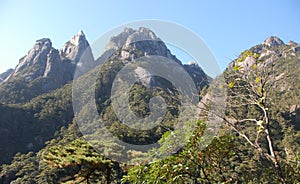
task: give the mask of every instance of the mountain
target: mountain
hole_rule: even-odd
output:
[[[272,96],[276,97],[276,104],[282,104],[279,111],[286,120],[294,119],[290,122],[299,130],[299,120],[297,117],[299,116],[298,111],[299,110],[297,101],[300,94],[298,89],[300,82],[299,74],[300,68],[299,63],[300,59],[300,55],[299,51],[300,44],[292,41],[286,44],[279,38],[275,36],[269,37],[262,43],[252,47],[244,52],[235,60],[230,63],[226,71],[231,71],[235,69],[235,67],[241,66],[247,70],[253,70],[253,67],[257,68],[265,72],[266,71],[270,70],[269,78],[274,78],[274,85],[276,80],[280,80],[280,82],[277,82],[274,88],[271,92]],[[253,53],[253,56],[249,56],[245,57],[245,52],[249,52]],[[239,59],[243,58],[243,55],[245,60],[242,64],[239,63]],[[255,59],[254,55],[259,56],[259,57]]]
[[[284,42],[279,38],[275,36],[270,36],[272,37],[268,37],[263,43],[265,45],[269,46],[269,47],[273,46],[277,46],[284,45]]]
[[[89,48],[89,44],[87,40],[86,39],[85,35],[82,30],[78,32],[78,34],[73,37],[67,42],[66,42],[60,50],[60,55],[63,61],[64,60],[69,60],[75,63],[78,63],[85,50]],[[93,53],[88,53],[91,54]]]
[[[84,33],[81,31],[62,46],[60,51],[53,48],[50,39],[43,39],[37,40],[33,48],[29,51],[27,55],[20,59],[20,62],[5,81],[1,84],[0,89],[1,92],[0,99],[6,103],[0,106],[1,115],[0,116],[0,137],[2,148],[0,149],[2,157],[0,163],[6,163],[10,161],[15,153],[20,152],[36,151],[45,146],[45,142],[49,140],[63,127],[67,127],[73,121],[72,98],[72,83],[67,82],[72,81],[75,69],[79,62],[81,55],[85,56],[84,65],[90,66],[94,65],[93,57]],[[182,65],[180,61],[169,51],[163,41],[156,37],[154,33],[150,30],[145,28],[134,30],[129,28],[115,37],[112,37],[106,48],[115,50],[109,59],[103,63],[77,79],[84,82],[79,82],[79,86],[92,85],[95,84],[88,84],[82,80],[94,75],[101,75],[98,82],[99,88],[95,92],[103,110],[101,112],[104,117],[111,113],[110,98],[108,94],[115,76],[114,72],[120,70],[127,62],[133,62],[141,56],[145,56],[145,53],[167,57],[181,66],[187,69],[195,83],[199,91],[208,84],[207,76],[200,67],[195,64],[187,65]],[[172,100],[170,96],[176,99],[173,103],[177,102],[177,93],[170,83],[154,76],[150,76],[152,83],[144,83],[143,86],[135,86],[134,90],[141,90],[146,92],[141,94],[134,94],[136,99],[131,103],[138,103],[143,105],[143,110],[139,107],[135,107],[138,114],[143,115],[147,114],[149,110],[146,104],[148,102],[144,95],[150,95],[158,92],[162,88],[169,93],[163,94],[166,99]],[[139,41],[131,44],[129,40],[139,38],[148,39]],[[131,57],[125,57],[124,52],[130,53]],[[150,91],[144,87],[152,87]],[[174,109],[171,109],[173,116],[175,113]],[[14,116],[13,114],[18,112],[20,115]],[[124,36],[130,29],[130,34]],[[116,47],[117,43],[121,49]],[[109,121],[113,122],[114,118]],[[7,138],[13,136],[15,138]]]
[[[79,88],[84,89],[82,94],[88,94],[86,87],[96,85],[95,95],[98,106],[99,112],[104,119],[108,118],[107,123],[113,133],[119,136],[120,130],[123,135],[123,140],[139,144],[158,140],[162,134],[166,131],[166,127],[172,128],[174,121],[178,115],[179,94],[171,83],[159,77],[151,76],[149,81],[142,80],[134,85],[130,93],[130,101],[132,110],[140,117],[145,117],[150,111],[148,104],[150,97],[161,95],[169,105],[166,118],[161,127],[148,131],[143,131],[143,135],[139,135],[140,132],[126,128],[116,129],[120,123],[112,110],[110,93],[110,89],[118,71],[128,63],[134,63],[138,58],[151,55],[165,57],[171,61],[185,68],[195,82],[199,91],[208,84],[208,77],[197,64],[184,65],[171,53],[162,40],[157,37],[150,29],[142,28],[135,30],[126,27],[124,31],[110,40],[103,55],[96,59],[96,67],[88,44],[82,31],[73,37],[59,51],[53,48],[50,39],[39,39],[34,46],[25,57],[21,58],[19,64],[9,77],[0,86],[1,101],[6,103],[0,106],[0,140],[2,140],[0,149],[1,153],[1,163],[9,163],[15,153],[40,152],[48,144],[55,144],[65,139],[68,133],[74,139],[81,135],[75,123],[72,102],[72,83],[66,83],[73,79],[75,66],[82,67],[89,66],[92,70],[76,79]],[[8,183],[18,178],[17,173],[11,170],[0,175],[0,183]],[[86,80],[92,76],[99,76],[96,84]],[[35,154],[29,154],[29,160],[24,162],[24,166],[32,161]],[[85,107],[79,113],[88,118],[88,112]],[[85,55],[85,63],[79,64],[81,55]],[[137,75],[142,75],[138,70]],[[73,128],[69,131],[68,126]],[[22,170],[20,165],[18,170]]]
[[[86,71],[93,68],[98,64],[102,63],[109,59],[116,59],[126,61],[133,61],[137,58],[144,56],[150,56],[152,55],[161,56],[174,61],[180,65],[182,64],[170,51],[162,40],[157,37],[154,32],[149,29],[143,27],[136,30],[129,28],[125,28],[123,32],[116,36],[111,38],[109,42],[106,46],[103,54],[94,61],[92,52],[84,33],[81,31],[64,44],[60,50],[53,48],[51,40],[47,38],[37,40],[32,49],[29,50],[28,54],[20,59],[19,63],[13,71],[5,79],[0,86],[0,102],[5,103],[22,103],[27,102],[33,98],[61,87],[65,84],[73,79],[75,69],[84,66]],[[199,71],[198,73],[200,78],[197,79],[202,81],[202,85],[207,85],[208,83],[207,77],[198,66]],[[84,63],[79,64],[79,60],[84,53]],[[196,70],[189,70],[190,72],[194,72],[191,76],[195,75]],[[155,81],[153,78],[148,81]],[[188,68],[187,64],[184,68]]]
[[[116,36],[112,37],[106,46],[104,52],[104,54],[97,59],[95,63],[102,63],[109,56],[111,60],[121,60],[125,62],[135,61],[139,58],[150,56],[161,56],[166,58],[162,60],[167,60],[174,61],[179,65],[177,66],[182,66],[191,77],[194,81],[196,83],[196,87],[200,90],[209,83],[209,78],[197,64],[184,64],[173,55],[162,40],[156,36],[156,34],[148,28],[141,27],[136,30],[129,28],[125,28],[123,32]],[[159,85],[160,82],[157,77],[151,76],[147,78],[148,84],[144,80],[144,85],[149,86],[154,85]],[[172,69],[165,72],[171,73]],[[163,85],[167,85],[163,81]],[[181,72],[177,71],[175,72]]]
[[[71,40],[65,43],[59,51],[52,47],[52,41],[48,38],[44,38],[36,41],[32,49],[29,50],[28,54],[20,59],[17,66],[3,82],[0,86],[0,102],[5,103],[22,103],[27,102],[31,99],[41,94],[49,92],[63,86],[63,85],[72,80],[75,70],[80,58],[86,50],[88,50],[85,54],[87,58],[85,62],[93,66],[93,55],[89,48],[89,44],[85,37],[84,33],[81,30],[78,34],[71,38]]]
[[[245,101],[237,101],[245,97],[258,97],[257,104],[267,104],[270,120],[269,126],[275,151],[282,168],[287,183],[300,182],[297,155],[300,150],[299,119],[300,57],[299,44],[291,41],[287,44],[278,38],[273,36],[243,52],[235,60],[230,63],[223,75],[228,86],[219,86],[228,90],[226,118],[230,120],[234,117],[250,118],[242,122],[234,122],[234,126],[251,141],[256,139],[256,135],[261,136],[258,140],[263,152],[256,152],[244,137],[226,124],[221,126],[219,134],[207,148],[200,150],[205,125],[199,122],[188,143],[172,156],[151,163],[134,165],[118,163],[111,159],[121,155],[130,158],[137,158],[145,153],[117,145],[113,142],[95,141],[105,156],[96,151],[94,147],[83,139],[82,132],[88,137],[106,137],[107,133],[102,130],[107,130],[120,140],[135,145],[146,145],[157,142],[165,142],[165,152],[177,139],[168,136],[175,132],[174,128],[181,117],[181,94],[175,84],[161,77],[153,75],[151,69],[147,69],[152,58],[166,58],[156,68],[166,68],[166,72],[175,78],[179,71],[165,64],[169,61],[183,68],[194,82],[197,89],[196,97],[200,99],[199,92],[209,91],[209,84],[212,80],[196,63],[183,64],[170,51],[164,42],[149,29],[145,28],[134,29],[125,28],[123,32],[111,38],[102,55],[94,60],[92,53],[87,47],[88,43],[82,30],[59,50],[52,48],[50,39],[38,40],[33,49],[24,57],[8,79],[0,85],[0,98],[6,104],[0,104],[0,147],[1,163],[8,164],[1,166],[0,183],[120,183],[121,181],[131,183],[230,183],[279,183],[279,178],[272,164],[263,153],[268,152],[266,133],[259,129],[266,123],[259,108],[248,104],[243,106]],[[134,128],[142,120],[138,119],[129,126],[121,121],[115,111],[112,103],[115,98],[120,99],[127,95],[130,109],[136,117],[145,118],[150,116],[150,99],[159,96],[163,98],[167,106],[164,119],[154,128],[147,130],[138,130]],[[133,83],[128,92],[115,97],[111,91],[114,82],[124,80],[132,74],[141,78]],[[96,100],[86,104],[76,112],[78,118],[74,120],[73,102],[79,99],[72,99],[72,84],[82,91],[80,100],[88,103],[91,97]],[[125,66],[132,66],[133,72],[117,80],[118,75]],[[242,79],[247,79],[245,74],[250,74],[250,81],[257,93],[249,93],[248,86]],[[81,73],[72,82],[75,66],[90,70],[86,73]],[[96,104],[97,114],[104,123],[91,116],[91,106]],[[51,84],[50,79],[57,80],[59,84],[50,89],[42,91],[43,87]],[[268,103],[260,96],[264,89],[268,89]],[[271,80],[267,86],[259,86],[260,81]],[[85,54],[87,59],[82,61],[78,58]],[[154,149],[149,152],[156,155],[159,151]],[[136,65],[143,61],[147,61],[145,65]],[[252,118],[257,118],[256,123],[250,122]],[[268,78],[257,77],[258,73]],[[96,81],[88,80],[94,77],[98,78]],[[27,78],[28,82],[23,81],[29,76],[36,79]],[[20,90],[24,92],[15,94]],[[51,66],[47,71],[47,65]]]
[[[8,70],[1,74],[0,75],[0,83],[4,81],[14,70],[12,69],[8,69]]]
[[[133,53],[134,49],[142,51],[144,53],[139,53],[139,57],[149,55],[156,55],[163,56],[178,63],[182,63],[173,55],[172,55],[170,51],[162,40],[156,36],[154,32],[147,28],[142,27],[137,30],[136,30],[129,28],[125,28],[123,32],[116,36],[111,38],[109,42],[106,46],[105,48],[105,52],[110,52],[115,51],[121,49],[122,51],[120,55],[120,58],[129,60],[133,60],[137,57],[137,53]]]

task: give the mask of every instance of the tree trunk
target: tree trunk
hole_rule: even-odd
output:
[[[273,162],[276,174],[279,178],[281,182],[285,184],[286,183],[280,166],[278,162],[277,157],[274,152],[274,149],[272,140],[270,135],[269,126],[269,115],[268,110],[264,108],[264,113],[266,124],[265,132],[267,136],[268,145],[270,154],[271,154],[271,161]]]

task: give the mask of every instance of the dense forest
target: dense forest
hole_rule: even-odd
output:
[[[213,89],[213,79],[207,76],[197,64],[183,65],[177,59],[166,52],[154,52],[153,50],[166,47],[162,41],[153,40],[119,48],[102,64],[95,67],[87,73],[73,80],[65,81],[52,90],[36,91],[52,78],[38,78],[31,81],[23,82],[26,71],[23,71],[22,76],[0,84],[1,97],[0,110],[0,160],[1,166],[0,183],[139,183],[300,183],[300,177],[300,62],[299,44],[294,43],[284,44],[273,44],[279,38],[270,37],[262,44],[257,45],[241,53],[235,60],[230,63],[224,73],[215,79],[224,78],[224,84],[217,87],[227,92],[224,115],[214,110],[215,115],[223,121],[209,144],[205,144],[208,136],[206,133],[210,126],[207,122],[210,111],[212,97],[210,93]],[[128,93],[130,109],[136,116],[145,118],[150,115],[151,108],[149,104],[152,98],[158,96],[162,97],[167,106],[164,119],[155,128],[138,131],[130,126],[124,125],[114,110],[113,103],[115,96],[110,95],[114,80],[123,67],[132,62],[134,58],[143,57],[151,49],[154,55],[167,56],[180,64],[188,72],[196,86],[197,90],[195,96],[201,101],[187,113],[194,116],[181,124],[181,114],[184,110],[181,104],[182,97],[179,89],[169,81],[160,77],[154,77],[145,86],[145,79],[134,83]],[[157,142],[158,146],[145,150],[132,149],[109,139],[107,131],[122,141],[134,145],[147,145]],[[80,110],[74,112],[72,95],[73,85],[82,91],[82,100],[86,102]],[[97,112],[97,117],[91,116],[90,92],[94,95]],[[94,82],[89,83],[85,80],[95,76],[98,79]],[[89,91],[86,86],[94,86],[94,91]],[[131,53],[125,60],[123,52]],[[173,145],[183,145],[176,150]],[[137,126],[138,121],[131,125]],[[11,100],[4,100],[7,96]],[[175,128],[182,125],[182,129]],[[100,116],[101,122],[96,118]],[[122,162],[120,158],[127,160]]]

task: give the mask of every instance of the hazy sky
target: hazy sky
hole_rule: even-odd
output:
[[[300,43],[300,1],[296,0],[274,0],[266,1],[260,0],[244,1],[240,0],[232,1],[214,1],[216,0],[202,1],[197,0],[191,1],[162,0],[140,1],[135,0],[117,1],[114,0],[102,1],[51,0],[53,1],[28,0],[24,1],[0,0],[0,73],[9,68],[14,68],[22,56],[26,55],[29,49],[31,49],[37,39],[47,37],[51,39],[55,48],[59,49],[67,41],[80,30],[84,31],[90,43],[108,31],[123,24],[138,20],[149,19],[156,19],[174,22],[184,26],[197,34],[205,41],[216,57],[222,69],[242,51],[262,42],[269,36],[276,35],[286,42],[293,40]],[[178,56],[185,62],[187,62],[185,56]]]

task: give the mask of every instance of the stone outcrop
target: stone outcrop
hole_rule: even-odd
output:
[[[0,83],[4,81],[6,78],[14,72],[14,69],[8,69],[8,70],[1,74],[0,75]]]
[[[89,48],[89,44],[87,40],[86,39],[85,34],[82,32],[84,31],[79,31],[79,33],[71,38],[68,42],[66,42],[60,50],[60,55],[62,59],[67,59],[74,62],[75,63],[79,62],[80,59],[83,53]]]
[[[152,55],[156,55],[166,57],[176,62],[182,64],[174,55],[172,55],[170,51],[162,40],[156,36],[154,32],[147,28],[141,27],[136,30],[129,28],[125,28],[123,32],[116,36],[112,37],[107,45],[106,45],[104,54],[108,54],[113,55],[116,51],[121,50],[119,57],[119,59],[126,60],[133,60],[138,57]]]
[[[271,47],[272,46],[277,46],[285,44],[284,43],[281,39],[275,36],[272,36],[268,38],[263,42],[263,44]]]

